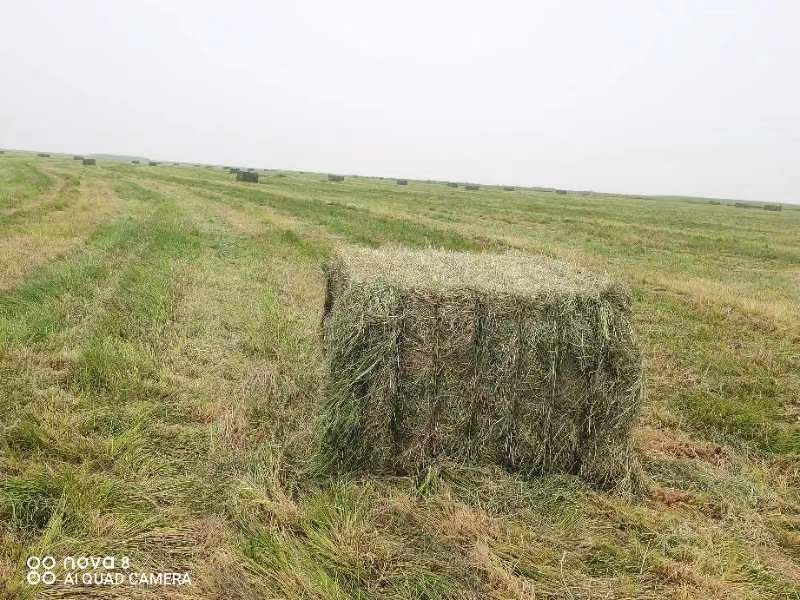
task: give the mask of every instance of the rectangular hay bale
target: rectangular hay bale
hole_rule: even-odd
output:
[[[516,254],[469,254],[435,250],[367,249],[341,249],[326,266],[327,285],[323,325],[329,392],[323,411],[319,458],[326,467],[412,474],[434,463],[495,464],[526,473],[573,473],[602,488],[629,483],[632,463],[630,434],[642,397],[642,361],[630,323],[631,301],[627,291],[605,279],[545,257]]]
[[[259,181],[259,177],[257,173],[250,171],[236,171],[236,180],[239,181],[258,183]]]

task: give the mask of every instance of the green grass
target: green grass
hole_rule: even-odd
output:
[[[470,193],[441,185],[355,177],[332,185],[323,175],[282,172],[253,185],[237,183],[220,170],[169,166],[143,168],[102,161],[89,172],[74,161],[0,155],[0,239],[5,260],[21,265],[0,292],[0,597],[33,598],[44,590],[24,584],[24,560],[29,554],[130,556],[138,570],[189,571],[194,579],[186,598],[800,598],[800,428],[797,405],[800,389],[799,210],[774,213],[668,198],[653,200],[486,188]],[[319,331],[324,289],[321,264],[337,243],[442,247],[467,251],[514,248],[577,260],[626,282],[634,291],[636,327],[647,361],[647,401],[634,439],[650,491],[635,498],[598,493],[571,476],[524,478],[493,468],[438,468],[417,477],[318,477],[313,469],[323,376]],[[51,586],[49,594],[97,594],[103,590]],[[113,590],[161,599],[164,588]],[[66,250],[51,256],[48,245],[67,240]]]

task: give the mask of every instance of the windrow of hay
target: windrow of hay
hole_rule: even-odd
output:
[[[642,361],[630,323],[631,301],[627,291],[607,280],[545,257],[516,254],[468,254],[434,250],[348,249],[337,252],[326,267],[327,286],[322,335],[327,358],[329,394],[323,410],[320,458],[323,468],[413,473],[433,463],[496,464],[528,473],[576,473],[600,488],[629,484],[633,465],[629,433],[638,413],[642,394]]]

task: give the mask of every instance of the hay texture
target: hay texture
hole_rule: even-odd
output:
[[[628,484],[632,465],[629,433],[638,413],[642,392],[642,361],[630,324],[631,300],[627,291],[601,278],[545,257],[514,254],[467,254],[434,250],[348,249],[339,251],[326,266],[327,284],[323,329],[330,388],[322,418],[323,430],[319,456],[325,468],[413,474],[433,463],[495,464],[526,473],[573,473],[602,488]]]

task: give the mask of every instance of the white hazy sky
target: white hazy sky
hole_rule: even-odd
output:
[[[73,152],[135,154],[154,158],[278,168],[659,194],[668,193],[800,202],[800,1],[528,1],[408,0],[396,2],[342,0],[286,2],[171,0],[0,0],[0,147]]]

